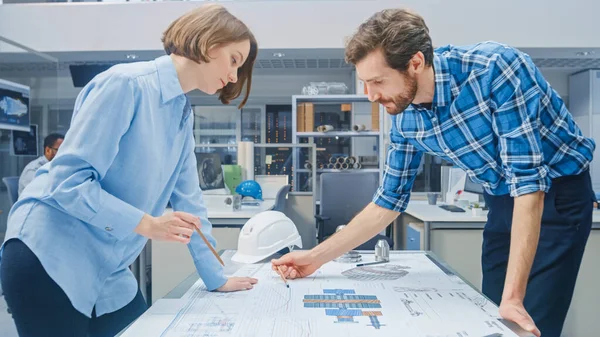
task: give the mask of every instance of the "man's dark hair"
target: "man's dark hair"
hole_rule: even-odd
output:
[[[420,15],[404,9],[386,9],[371,16],[367,21],[360,25],[356,33],[351,37],[346,46],[345,58],[347,62],[355,65],[363,59],[370,53],[378,49],[382,50],[389,67],[402,72],[406,71],[411,58],[419,51],[423,53],[426,65],[432,66],[433,60],[433,48],[428,28]]]
[[[47,146],[48,147],[52,148],[56,142],[56,141],[60,139],[64,139],[64,135],[57,133],[52,133],[45,137],[44,142],[44,150]]]

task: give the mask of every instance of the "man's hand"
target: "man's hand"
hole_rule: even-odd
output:
[[[278,273],[280,268],[284,278],[292,279],[306,277],[312,274],[321,267],[322,263],[312,256],[311,251],[300,251],[286,254],[280,258],[272,260],[272,269]]]
[[[521,301],[513,300],[502,300],[499,310],[500,315],[505,319],[513,322],[519,325],[523,329],[533,334],[538,337],[541,337],[541,332],[536,326],[533,320],[530,315],[526,311]]]
[[[134,231],[139,234],[153,240],[170,241],[188,244],[195,229],[194,227],[200,228],[201,226],[199,218],[188,213],[180,212],[172,212],[159,217],[153,217],[149,215],[144,215],[142,219]]]
[[[231,292],[252,289],[254,284],[255,284],[259,281],[255,278],[243,277],[230,277],[225,284],[217,289],[215,291],[222,292]]]

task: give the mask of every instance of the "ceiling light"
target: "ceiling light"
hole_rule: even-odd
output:
[[[138,58],[139,57],[135,54],[126,54],[126,58],[129,59],[134,60]]]
[[[581,52],[576,52],[576,55],[579,56],[586,56],[593,55],[596,53],[593,51],[579,51]]]
[[[285,54],[283,53],[277,52],[272,54],[274,55],[272,56],[276,57],[281,58],[285,56]]]

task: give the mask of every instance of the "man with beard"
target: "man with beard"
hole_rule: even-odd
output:
[[[462,47],[450,45],[434,49],[423,17],[404,10],[391,9],[378,12],[361,25],[346,47],[346,60],[356,66],[358,75],[366,84],[370,100],[381,103],[392,116],[391,139],[383,181],[372,202],[340,232],[311,250],[291,253],[273,261],[273,268],[280,267],[285,277],[293,278],[309,276],[322,265],[364,242],[380,232],[406,208],[423,152],[437,155],[465,170],[472,180],[483,185],[489,213],[483,236],[482,268],[483,272],[482,292],[499,305],[501,315],[538,336],[559,336],[571,301],[577,275],[591,227],[593,194],[588,170],[596,143],[584,136],[560,97],[549,85],[528,55],[503,44],[487,42]]]

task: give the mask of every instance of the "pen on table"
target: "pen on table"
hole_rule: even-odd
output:
[[[197,233],[198,233],[205,243],[210,249],[213,254],[218,260],[220,262],[223,267],[224,265],[224,263],[217,252],[215,250],[203,234],[195,225],[194,227],[195,229]]]
[[[357,264],[356,267],[366,266],[378,264],[386,263],[390,262],[387,260],[384,260],[380,261],[372,262]]]
[[[283,276],[283,274],[280,268],[280,266],[277,266],[278,273],[281,278],[284,282],[287,288],[289,288],[289,285],[287,281]]]

